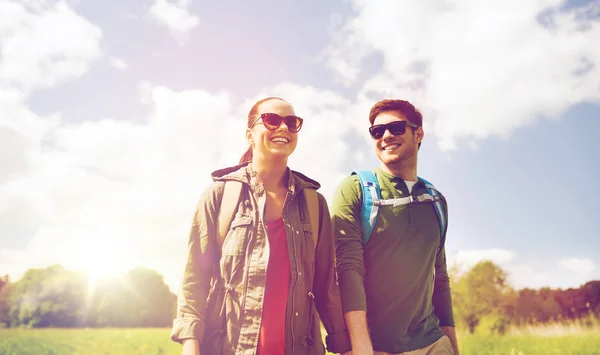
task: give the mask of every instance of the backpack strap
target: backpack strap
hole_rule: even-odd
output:
[[[363,241],[365,245],[368,241],[375,225],[377,219],[378,209],[380,205],[381,193],[378,181],[373,171],[367,170],[358,170],[351,173],[358,176],[362,193],[361,222],[363,233]]]
[[[381,206],[398,206],[411,203],[415,203],[432,202],[434,206],[438,219],[440,230],[440,241],[438,247],[438,253],[442,248],[445,242],[447,227],[447,215],[442,202],[443,196],[430,182],[420,177],[419,178],[425,186],[427,193],[417,196],[410,196],[394,199],[382,200],[380,188],[378,181],[373,171],[367,170],[353,171],[352,175],[358,175],[362,193],[361,222],[363,234],[363,241],[365,245],[368,242],[375,225],[377,219],[378,209]]]
[[[231,224],[234,215],[237,209],[242,189],[242,182],[230,180],[225,182],[224,191],[221,200],[220,208],[218,212],[217,229],[217,242],[221,247],[223,243]]]
[[[374,201],[374,205],[379,206],[390,206],[394,207],[398,206],[412,203],[433,202],[438,201],[441,197],[433,196],[428,193],[415,196],[410,195],[405,197],[390,199]]]
[[[440,230],[440,243],[438,249],[438,253],[442,248],[445,241],[447,229],[447,214],[442,203],[443,196],[441,194],[432,184],[419,176],[419,180],[423,182],[427,191],[434,199],[433,203],[437,214]]]
[[[303,191],[306,204],[309,216],[311,228],[313,238],[313,242],[315,249],[317,244],[319,235],[319,217],[320,215],[318,197],[316,190],[309,188],[304,188]]]
[[[237,209],[242,189],[242,183],[238,181],[230,181],[225,181],[225,185],[218,214],[217,227],[217,241],[218,245],[222,245],[229,229],[235,213]],[[320,215],[318,198],[316,190],[309,188],[303,189],[305,202],[307,207],[313,238],[313,242],[315,249],[317,244],[319,235],[319,217]]]

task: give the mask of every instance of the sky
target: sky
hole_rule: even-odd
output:
[[[388,97],[409,100],[423,112],[425,137],[419,155],[418,174],[430,181],[448,198],[450,224],[445,248],[450,264],[465,270],[484,258],[495,262],[506,271],[513,288],[578,287],[588,281],[600,279],[600,184],[600,141],[595,136],[600,130],[600,45],[600,1],[510,0],[499,2],[467,0],[400,0],[290,1],[104,0],[0,0],[0,272],[17,281],[27,269],[62,264],[65,268],[87,272],[92,278],[117,275],[139,265],[158,270],[172,289],[177,290],[185,262],[188,233],[196,203],[215,169],[235,165],[248,145],[244,136],[248,111],[256,100],[279,95],[289,101],[305,122],[288,166],[317,180],[328,202],[337,184],[355,169],[375,168],[379,164],[368,131],[368,111],[375,102]]]

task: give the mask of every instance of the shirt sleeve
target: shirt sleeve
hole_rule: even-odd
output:
[[[219,197],[223,191],[223,186],[214,183],[205,190],[197,206],[191,228],[188,241],[188,254],[181,287],[177,300],[177,314],[173,324],[171,335],[172,340],[180,343],[187,339],[197,339],[201,344],[206,325],[206,302],[209,291],[213,268],[217,262],[216,231],[216,219],[220,201]]]
[[[336,267],[341,294],[343,311],[345,313],[358,310],[366,311],[366,293],[364,287],[364,280],[365,272],[362,230],[360,219],[361,207],[361,194],[358,177],[354,175],[343,180],[335,190],[332,201],[332,225],[336,249]]]
[[[323,325],[327,333],[325,340],[328,351],[334,353],[343,353],[351,350],[351,345],[342,310],[340,291],[336,282],[334,246],[331,224],[331,220],[326,200],[321,194],[318,194],[320,207],[320,224],[318,241],[315,252],[315,273],[313,289],[315,290],[315,304]]]
[[[445,237],[444,239],[444,244],[436,256],[435,269],[435,276],[433,296],[432,301],[434,308],[434,313],[438,318],[440,322],[440,326],[455,326],[453,314],[452,301],[450,282],[447,270],[447,266],[445,250]],[[447,217],[447,205],[444,199],[444,209],[446,212],[446,219]]]

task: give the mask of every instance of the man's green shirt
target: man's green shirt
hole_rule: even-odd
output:
[[[344,312],[366,310],[374,350],[394,353],[415,350],[429,345],[443,336],[439,326],[454,326],[449,280],[446,268],[445,247],[440,248],[440,229],[435,207],[432,203],[414,203],[395,207],[389,206],[379,207],[378,218],[367,244],[363,246],[361,219],[362,193],[357,175],[353,175],[346,178],[336,189],[332,205],[332,219],[336,244],[337,268]],[[375,170],[381,189],[381,199],[404,198],[409,195],[407,185],[402,179],[386,173],[379,168]],[[412,190],[412,195],[417,196],[426,193],[424,184],[417,181]],[[448,207],[443,199],[445,212]]]

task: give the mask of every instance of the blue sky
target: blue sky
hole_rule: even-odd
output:
[[[419,157],[419,174],[431,181],[448,197],[450,213],[447,253],[451,262],[465,267],[489,257],[508,271],[514,287],[577,287],[588,280],[600,279],[598,202],[600,198],[600,144],[595,135],[600,129],[600,47],[591,44],[600,42],[600,2],[535,0],[494,4],[472,1],[440,3],[436,1],[355,1],[327,2],[307,1],[203,2],[191,0],[103,1],[0,0],[0,271],[18,279],[26,269],[58,263],[99,277],[142,265],[157,269],[174,288],[183,269],[187,232],[196,200],[214,169],[234,164],[246,147],[244,132],[246,113],[256,99],[277,94],[289,100],[306,122],[289,166],[319,180],[328,200],[336,184],[354,169],[378,165],[367,130],[369,108],[381,98],[407,98],[424,112],[425,138]]]

